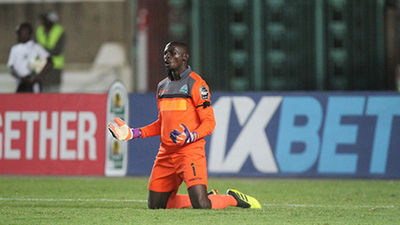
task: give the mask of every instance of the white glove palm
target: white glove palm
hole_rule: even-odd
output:
[[[113,120],[117,123],[118,127],[116,127],[112,124],[110,123],[108,126],[109,131],[110,131],[114,138],[119,139],[117,140],[124,141],[129,140],[133,138],[133,134],[131,129],[124,121],[117,117]]]

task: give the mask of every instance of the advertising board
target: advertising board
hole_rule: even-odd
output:
[[[258,92],[256,93],[214,93],[212,99],[217,125],[212,135],[206,138],[207,142],[206,149],[209,175],[236,176],[303,177],[349,177],[372,178],[400,178],[400,138],[400,94],[392,92]],[[144,175],[150,173],[152,164],[159,145],[159,137],[154,137],[146,139],[135,140],[130,143],[130,152],[128,174]],[[130,94],[131,105],[135,110],[131,110],[131,123],[137,127],[152,123],[157,117],[156,100],[154,94],[142,95]]]
[[[106,94],[1,94],[0,101],[0,174],[26,174],[49,175],[104,175],[105,136]]]

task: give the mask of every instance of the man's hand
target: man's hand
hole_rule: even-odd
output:
[[[32,77],[33,76],[30,75],[20,78],[21,83],[30,84],[34,83],[32,81]]]
[[[110,131],[114,138],[115,138],[121,141],[126,141],[135,138],[139,138],[141,135],[141,133],[139,129],[132,129],[122,120],[119,118],[117,117],[113,120],[117,123],[118,127],[116,127],[112,124],[110,123],[108,126],[109,131]]]
[[[190,132],[188,128],[183,124],[179,125],[182,127],[183,131],[184,132],[181,132],[175,129],[175,130],[170,133],[170,137],[173,142],[177,145],[180,146],[191,143],[197,140],[198,139],[198,135],[197,132]]]

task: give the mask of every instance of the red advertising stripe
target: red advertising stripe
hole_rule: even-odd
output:
[[[106,106],[107,94],[0,94],[0,174],[25,174],[48,175],[104,175]]]

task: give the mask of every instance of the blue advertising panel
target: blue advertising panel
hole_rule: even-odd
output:
[[[348,177],[371,178],[400,178],[400,128],[400,94],[393,92],[259,92],[250,93],[214,93],[212,99],[217,125],[212,135],[206,138],[207,143],[206,148],[209,175],[236,176],[296,177]],[[159,146],[159,136],[145,139],[130,141],[128,175],[150,175],[152,165]],[[130,125],[137,127],[146,125],[154,121],[157,117],[157,105],[154,94],[130,94]]]

